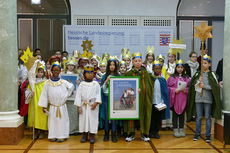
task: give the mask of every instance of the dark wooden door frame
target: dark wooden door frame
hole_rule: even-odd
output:
[[[179,0],[178,2],[176,14],[176,19],[177,35],[177,39],[181,39],[179,37],[180,33],[179,28],[180,30],[180,21],[183,20],[191,20],[193,21],[193,25],[194,25],[194,21],[197,20],[204,20],[208,21],[208,25],[211,26],[213,25],[213,21],[224,21],[224,17],[222,16],[180,16],[178,15],[179,7],[182,1],[183,0]],[[212,39],[208,39],[208,52],[211,57],[212,55]],[[193,42],[194,42],[194,38],[193,37]],[[194,43],[193,44],[193,49],[194,47]]]

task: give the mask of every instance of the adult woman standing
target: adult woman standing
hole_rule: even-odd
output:
[[[197,71],[199,67],[199,62],[198,64],[197,57],[198,57],[196,52],[192,51],[189,55],[190,59],[186,62],[185,67],[186,73],[189,77],[193,77],[193,76]]]

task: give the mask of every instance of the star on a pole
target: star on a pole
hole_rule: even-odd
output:
[[[211,33],[211,32],[213,28],[213,26],[208,26],[204,21],[200,24],[202,25],[196,26],[194,26],[194,27],[196,31],[195,35],[194,33],[194,38],[200,38],[201,42],[203,42],[208,38],[213,38],[213,37]]]
[[[178,39],[174,38],[173,39],[172,44],[183,44],[183,39],[176,40]]]
[[[36,57],[33,56],[33,52],[31,51],[30,50],[30,49],[28,45],[26,51],[25,50],[23,56],[22,56],[19,58],[23,61],[25,66],[26,66],[28,71],[30,70],[34,63],[37,59],[37,55]]]
[[[83,40],[83,44],[81,46],[83,47],[83,51],[88,50],[86,51],[92,50],[93,44],[92,43],[92,39],[90,42],[87,38],[84,42]]]
[[[183,44],[183,39],[176,40],[178,39],[174,38],[173,39],[172,44]],[[173,48],[172,47],[172,52],[181,54],[182,50],[183,49]]]

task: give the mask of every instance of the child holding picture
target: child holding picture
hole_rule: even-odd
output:
[[[151,122],[152,100],[153,94],[153,88],[151,84],[151,80],[150,75],[145,68],[145,67],[142,66],[142,55],[138,52],[133,54],[133,68],[124,75],[127,76],[140,76],[140,101],[140,125],[141,139],[146,142],[150,141],[149,135],[149,131]],[[135,138],[135,122],[132,120],[128,121],[124,121],[124,132],[126,132],[128,133],[128,137],[126,137],[126,141],[129,142],[134,140]]]

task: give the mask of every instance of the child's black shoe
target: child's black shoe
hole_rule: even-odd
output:
[[[107,131],[105,131],[105,133],[103,141],[109,141],[109,132]]]
[[[200,135],[195,134],[194,138],[193,139],[194,141],[198,141],[196,140],[200,139]]]
[[[210,136],[206,136],[206,141],[208,144],[211,140]]]

